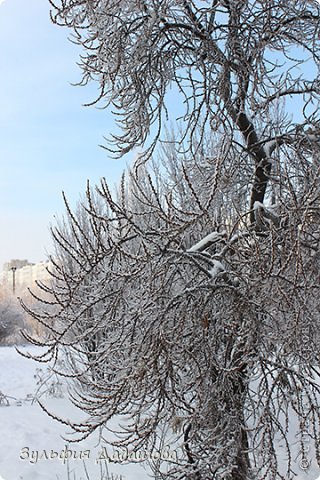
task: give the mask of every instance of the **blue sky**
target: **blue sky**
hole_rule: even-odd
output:
[[[45,0],[0,0],[0,56],[1,62],[0,91],[0,270],[3,263],[12,258],[27,258],[34,262],[44,260],[51,247],[49,224],[54,221],[54,215],[61,215],[64,210],[61,193],[64,189],[73,206],[85,188],[87,178],[96,183],[104,175],[111,184],[115,184],[125,165],[125,160],[111,160],[99,146],[103,141],[103,136],[115,129],[111,115],[105,111],[81,105],[95,98],[96,88],[94,84],[87,87],[75,87],[70,84],[80,80],[80,69],[76,64],[81,49],[67,40],[68,31],[52,24],[49,17],[49,3]]]

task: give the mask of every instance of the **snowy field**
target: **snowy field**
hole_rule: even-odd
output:
[[[122,461],[118,463],[112,460],[105,462],[100,460],[104,455],[103,444],[99,446],[98,435],[94,436],[80,443],[70,444],[62,437],[67,435],[68,427],[59,423],[48,416],[33,399],[37,396],[49,410],[62,417],[80,421],[82,413],[69,403],[63,390],[56,377],[51,378],[39,391],[39,380],[47,375],[46,365],[41,365],[25,358],[18,354],[14,347],[0,347],[0,480],[145,480],[150,477],[151,472],[147,467],[146,462],[128,462]],[[315,460],[311,456],[310,464],[306,470],[297,467],[297,480],[320,480],[320,473]],[[25,350],[32,352],[33,347],[29,347]],[[113,455],[108,446],[108,455]],[[292,442],[296,442],[296,438],[292,438]]]
[[[68,431],[68,427],[50,418],[33,399],[38,389],[39,374],[43,377],[46,373],[46,366],[27,359],[18,354],[14,347],[0,347],[0,460],[0,480],[136,480],[143,480],[148,478],[146,463],[116,463],[103,461],[104,454],[103,445],[98,446],[97,435],[81,443],[69,444],[66,448],[67,442],[62,438]],[[42,395],[40,399],[49,411],[57,413],[63,417],[77,420],[81,419],[81,413],[72,406],[65,397],[59,398],[60,388],[54,377],[38,392],[37,396]],[[32,347],[28,347],[26,351],[32,351]],[[43,392],[51,387],[51,392]],[[69,456],[76,457],[68,460]]]

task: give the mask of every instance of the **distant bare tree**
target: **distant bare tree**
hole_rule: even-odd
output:
[[[15,339],[19,344],[22,338],[19,334],[19,330],[21,330],[24,326],[24,313],[18,304],[17,306],[12,298],[10,301],[10,299],[0,298],[0,345],[6,344],[7,342],[12,343]]]
[[[162,474],[172,478],[236,480],[294,478],[300,465],[309,464],[304,438],[319,452],[320,397],[319,376],[320,249],[319,118],[320,79],[319,4],[315,1],[267,1],[103,0],[64,0],[54,7],[53,20],[74,29],[75,39],[86,50],[82,58],[83,84],[92,79],[100,81],[101,92],[98,101],[110,104],[119,114],[122,133],[112,138],[119,156],[136,146],[144,146],[144,152],[113,195],[105,180],[98,188],[98,198],[88,189],[86,202],[73,214],[68,206],[66,226],[59,225],[53,234],[58,252],[50,303],[59,309],[53,314],[44,304],[42,312],[34,312],[34,317],[52,328],[45,359],[56,358],[66,350],[65,374],[73,376],[72,400],[89,415],[86,421],[72,426],[84,438],[98,428],[109,430],[113,419],[125,414],[127,421],[113,443],[137,450],[157,448],[163,431],[182,447],[181,456]],[[155,161],[155,148],[166,114],[166,95],[170,89],[185,100],[185,110],[179,130],[162,145],[159,161]],[[298,448],[289,444],[294,423],[300,432]],[[292,112],[292,105],[299,106],[300,112]]]

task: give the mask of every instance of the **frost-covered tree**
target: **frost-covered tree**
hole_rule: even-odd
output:
[[[60,224],[54,234],[58,251],[50,306],[33,315],[52,329],[43,361],[66,352],[65,373],[72,376],[72,399],[87,415],[87,421],[72,426],[83,437],[101,427],[103,435],[114,426],[114,419],[126,418],[111,441],[134,450],[155,448],[169,439],[181,447],[178,457],[164,474],[170,478],[211,479],[225,478],[229,480],[293,478],[301,466],[306,466],[310,454],[319,461],[319,313],[320,209],[319,160],[319,53],[319,4],[315,1],[214,1],[157,0],[151,1],[63,0],[53,8],[53,21],[73,28],[75,41],[84,47],[82,58],[83,84],[93,78],[101,84],[100,100],[116,109],[122,131],[112,139],[119,155],[138,146],[146,148],[114,195],[103,180],[95,198],[88,188],[86,203],[74,214],[68,209],[67,228]],[[163,146],[159,162],[143,163],[155,150],[166,116],[174,113],[166,104],[167,94],[184,100],[180,132]],[[298,445],[290,445],[290,439],[298,432]],[[315,451],[307,452],[306,437]],[[94,350],[87,354],[94,338]]]
[[[67,231],[61,224],[55,231],[56,245],[61,261],[56,260],[55,281],[52,290],[53,315],[45,303],[41,313],[34,313],[35,318],[51,327],[51,336],[44,344],[49,348],[42,360],[66,355],[64,374],[72,377],[72,398],[76,405],[89,415],[86,422],[72,425],[81,438],[101,427],[106,440],[135,450],[158,448],[161,442],[172,441],[181,448],[177,462],[170,465],[169,478],[257,478],[293,477],[302,461],[306,462],[313,452],[305,453],[305,430],[312,447],[318,449],[319,421],[319,235],[319,187],[317,162],[318,146],[289,160],[287,169],[295,167],[296,178],[284,176],[281,182],[282,204],[256,207],[262,229],[253,230],[244,208],[251,187],[238,158],[226,156],[218,140],[206,145],[207,157],[176,153],[172,143],[163,150],[163,168],[138,166],[122,182],[118,192],[113,196],[104,180],[98,188],[100,200],[94,199],[88,188],[86,203],[74,215],[69,210]],[[123,416],[122,427],[116,424],[117,440],[110,436],[110,430]],[[289,445],[294,435],[298,433],[299,447]],[[212,187],[214,177],[218,185]]]
[[[56,24],[69,26],[73,32],[73,40],[84,48],[80,61],[83,72],[82,85],[94,79],[100,84],[100,94],[96,102],[111,106],[117,115],[120,131],[112,137],[115,152],[121,155],[134,148],[149,145],[146,155],[154,149],[168,114],[173,114],[166,101],[183,104],[181,115],[184,121],[183,135],[188,141],[188,147],[193,150],[195,132],[222,131],[229,140],[231,149],[241,143],[245,166],[251,169],[252,187],[250,205],[252,209],[256,201],[263,202],[271,172],[270,154],[279,146],[290,156],[290,150],[305,139],[307,130],[319,132],[319,62],[320,54],[319,31],[319,3],[315,0],[252,0],[248,1],[228,0],[64,0],[57,2],[50,1],[53,7],[52,18]],[[288,100],[287,108],[276,122],[272,114],[274,106],[280,99]],[[291,109],[300,110],[300,118],[293,122],[289,114]]]

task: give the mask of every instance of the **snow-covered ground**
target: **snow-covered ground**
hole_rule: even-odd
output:
[[[120,463],[108,462],[106,472],[105,461],[99,461],[99,457],[104,454],[103,445],[98,446],[97,435],[78,444],[70,444],[66,447],[67,442],[62,438],[68,430],[67,426],[63,425],[49,417],[32,398],[39,387],[38,383],[39,375],[46,375],[46,366],[27,359],[18,354],[14,347],[0,347],[0,480],[89,480],[144,480],[148,478],[146,463]],[[46,386],[54,386],[50,395],[45,394],[40,398],[48,410],[58,414],[62,417],[77,420],[81,418],[81,412],[77,411],[67,400],[66,395],[61,398],[55,398],[52,394],[59,396],[59,390],[53,378]],[[32,347],[27,347],[26,351],[32,351]],[[42,367],[42,373],[36,370]],[[89,472],[87,477],[85,469]]]
[[[67,435],[68,428],[48,416],[33,399],[36,392],[38,397],[43,393],[40,399],[45,405],[47,409],[64,418],[68,418],[72,420],[80,420],[82,413],[69,403],[65,394],[59,397],[60,386],[57,382],[57,378],[52,378],[39,392],[39,376],[46,376],[46,366],[27,359],[18,354],[14,347],[0,347],[0,480],[145,480],[151,476],[145,461],[141,463],[123,461],[117,464],[113,461],[103,462],[99,461],[105,452],[96,435],[80,443],[69,443],[61,437]],[[297,467],[297,480],[320,480],[319,471],[314,458],[310,458],[310,464],[306,470]],[[28,351],[33,351],[33,347],[24,347]],[[49,387],[51,391],[49,395],[44,393]],[[296,442],[296,438],[292,437],[292,443]],[[299,456],[295,461],[299,464]],[[108,454],[112,454],[108,448]]]

